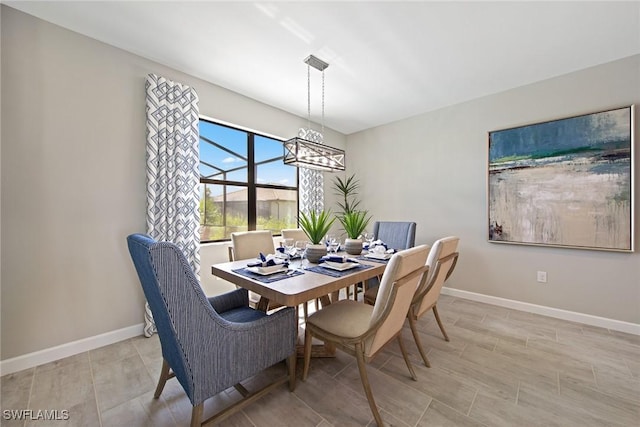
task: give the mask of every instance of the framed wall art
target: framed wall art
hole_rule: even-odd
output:
[[[634,106],[621,108],[489,132],[488,169],[488,240],[492,242],[628,252],[634,251],[633,196],[634,165],[633,158],[634,136]]]

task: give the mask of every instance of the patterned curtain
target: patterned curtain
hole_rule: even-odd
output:
[[[321,171],[304,168],[299,168],[299,175],[300,182],[299,186],[300,210],[308,214],[310,211],[321,212],[324,208],[324,176]],[[306,128],[299,128],[298,136],[311,142],[323,143],[323,137],[322,133]]]
[[[147,233],[155,239],[173,242],[182,250],[198,277],[200,268],[199,244],[200,240],[199,207],[199,120],[198,97],[193,88],[150,73],[146,79],[147,157]],[[147,304],[145,318],[145,336],[151,336],[156,330]]]

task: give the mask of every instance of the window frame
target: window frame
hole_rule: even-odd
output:
[[[232,155],[246,160],[246,166],[237,167],[227,170],[223,170],[199,158],[199,164],[203,164],[222,173],[227,173],[247,168],[247,182],[219,179],[213,179],[204,177],[200,175],[199,184],[205,184],[240,187],[247,188],[247,217],[248,223],[247,230],[252,231],[257,229],[257,193],[259,188],[270,189],[291,190],[295,190],[296,194],[296,224],[299,224],[299,213],[300,200],[299,183],[300,179],[299,168],[296,168],[296,181],[295,186],[291,186],[272,184],[259,184],[257,181],[257,169],[259,165],[270,163],[278,159],[284,159],[284,146],[282,156],[274,157],[257,162],[255,160],[255,137],[257,136],[277,141],[284,145],[285,140],[280,138],[215,120],[207,117],[199,116],[199,123],[203,121],[218,126],[224,127],[247,134],[247,152],[246,159],[242,156],[217,142],[213,141],[199,134],[199,145],[202,140]],[[208,243],[223,242],[227,242],[231,239],[227,238],[225,239],[209,240],[200,240],[201,244]],[[278,236],[282,233],[277,233],[273,236]]]

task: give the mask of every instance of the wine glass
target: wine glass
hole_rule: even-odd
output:
[[[368,244],[367,248],[370,250],[372,249],[372,244],[375,239],[375,237],[373,233],[364,232],[363,235],[363,236],[365,240]]]
[[[340,245],[337,239],[333,237],[332,236],[329,240],[329,252],[332,253],[337,253]]]
[[[295,243],[295,247],[296,253],[300,255],[300,264],[299,268],[304,270],[304,261],[306,253],[305,254],[306,249],[307,241],[296,241]]]
[[[288,256],[290,260],[294,254],[295,243],[293,238],[286,238],[282,241],[284,242],[285,252]]]

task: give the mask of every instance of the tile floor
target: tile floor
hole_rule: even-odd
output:
[[[442,295],[438,308],[452,341],[444,342],[431,313],[420,320],[419,327],[432,367],[422,366],[407,326],[404,336],[419,379],[411,381],[396,343],[392,344],[369,365],[370,381],[384,420],[390,426],[577,426],[640,426],[640,337]],[[69,419],[65,421],[24,421],[6,420],[3,412],[1,426],[185,426],[189,424],[191,405],[176,380],[169,380],[160,400],[152,397],[162,361],[157,336],[150,339],[139,337],[2,377],[2,409],[68,410]],[[285,385],[220,424],[226,426],[319,426],[365,426],[374,425],[362,388],[354,358],[338,351],[336,359],[313,359],[307,382],[299,381],[294,394]],[[238,398],[237,391],[230,389],[205,403],[205,418],[222,405]],[[284,370],[283,364],[246,382],[248,388]]]

